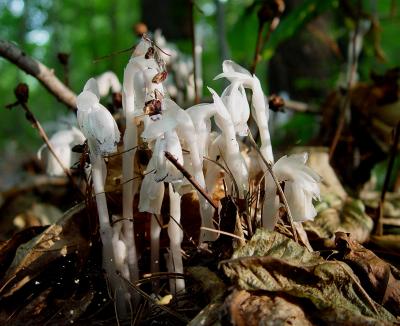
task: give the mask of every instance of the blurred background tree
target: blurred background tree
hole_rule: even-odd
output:
[[[255,50],[258,26],[257,11],[267,1],[255,0],[197,0],[193,2],[186,0],[122,0],[114,1],[92,0],[88,1],[14,0],[0,0],[0,38],[14,42],[27,53],[54,69],[56,75],[61,79],[65,78],[63,67],[58,58],[59,53],[69,54],[68,82],[71,88],[78,93],[88,78],[110,69],[122,78],[123,69],[129,57],[129,52],[111,56],[99,61],[95,59],[132,46],[138,41],[134,31],[134,25],[141,21],[148,25],[150,31],[161,28],[168,41],[176,44],[181,51],[191,55],[191,7],[197,31],[203,39],[203,83],[221,91],[224,82],[211,80],[221,69],[221,61],[229,57],[250,69]],[[360,1],[328,0],[286,0],[286,7],[279,25],[266,42],[256,71],[267,93],[272,92],[319,107],[329,92],[335,89],[346,64],[349,32],[354,26],[345,5],[359,6],[379,24],[371,28],[366,37],[359,64],[360,80],[368,80],[371,71],[381,72],[396,65],[400,54],[400,43],[396,41],[400,30],[398,3],[394,0],[364,0]],[[68,109],[51,95],[35,80],[4,59],[0,58],[0,107],[14,101],[13,89],[18,82],[27,82],[31,91],[30,102],[35,114],[44,124],[68,113]],[[319,115],[287,112],[273,115],[275,139],[284,149],[287,144],[305,144],[318,133]],[[23,115],[6,110],[0,110],[0,149],[14,148],[34,152],[41,142],[37,134],[28,124]]]

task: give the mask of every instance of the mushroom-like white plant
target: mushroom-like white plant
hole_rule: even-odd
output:
[[[205,139],[199,140],[198,133],[198,122],[207,128],[207,122],[202,117],[202,115],[197,116],[197,120],[192,118],[196,115],[191,114],[189,110],[183,110],[173,101],[169,99],[164,99],[163,103],[166,108],[162,118],[165,119],[165,128],[171,128],[172,124],[167,122],[172,116],[175,120],[176,124],[176,130],[179,137],[187,145],[190,152],[190,169],[195,179],[202,188],[206,189],[206,184],[203,172],[203,164],[202,166],[203,157],[202,153],[204,149],[202,143]],[[212,217],[213,217],[213,209],[209,202],[198,192],[198,194],[200,205],[200,210],[203,227],[215,229],[214,228]],[[217,234],[202,230],[200,233],[200,242],[209,241],[214,241]],[[150,130],[146,131],[142,134],[145,136],[149,134]],[[155,128],[152,128],[154,135],[155,133]],[[192,113],[196,110],[193,107]]]
[[[239,136],[243,137],[248,135],[249,128],[247,124],[250,114],[250,110],[246,95],[245,90],[242,84],[238,81],[234,81],[227,87],[226,87],[221,96],[221,98],[227,109],[230,114],[236,132]]]
[[[243,85],[243,87],[248,88],[252,90],[252,106],[254,110],[252,113],[255,120],[258,126],[260,136],[261,144],[260,150],[265,159],[273,163],[273,156],[270,135],[268,126],[269,112],[269,107],[263,92],[259,79],[254,75],[252,76],[249,71],[248,71],[239,65],[230,60],[225,60],[223,63],[223,73],[218,75],[213,79],[217,79],[225,77],[233,83],[233,84],[238,83]]]
[[[146,54],[150,46],[149,42],[143,39],[136,48],[124,72],[122,97],[122,101],[126,125],[123,141],[124,147],[122,170],[123,196],[123,214],[124,226],[123,231],[127,242],[128,252],[128,264],[132,280],[137,280],[139,276],[136,247],[134,235],[134,227],[132,222],[133,216],[133,203],[135,194],[137,191],[139,183],[134,181],[134,159],[138,142],[137,127],[135,121],[135,117],[141,113],[145,103],[145,92],[144,71],[150,67],[157,66],[153,58],[146,59]]]
[[[50,138],[50,142],[53,148],[55,153],[61,161],[65,167],[69,168],[75,164],[79,161],[79,155],[72,152],[72,148],[76,145],[81,144],[85,141],[85,138],[81,131],[75,127],[71,127],[70,129],[65,130],[61,130],[57,132]],[[51,176],[61,176],[65,175],[63,168],[58,162],[56,158],[49,151],[46,156],[46,173]],[[42,158],[42,151],[48,147],[45,143],[38,151],[38,157],[40,161]]]
[[[98,84],[99,93],[100,97],[104,97],[108,95],[110,91],[110,89],[112,93],[116,93],[121,92],[121,84],[118,78],[115,73],[111,71],[107,71],[95,78]]]
[[[92,170],[92,176],[93,186],[96,198],[97,207],[99,218],[100,234],[103,245],[103,265],[110,279],[111,284],[114,290],[118,290],[118,280],[116,276],[115,264],[114,260],[113,233],[110,221],[104,189],[104,185],[106,174],[106,168],[102,155],[107,155],[116,152],[120,136],[117,125],[110,112],[103,106],[99,103],[99,94],[96,81],[92,77],[85,85],[84,90],[77,96],[77,104],[78,110],[77,114],[79,127],[86,138],[89,146]]]
[[[157,182],[155,179],[156,155],[153,155],[148,164],[140,190],[139,212],[147,212],[152,214],[150,226],[151,256],[151,272],[154,273],[159,272],[159,247],[162,218],[161,215],[161,208],[164,195],[164,182]]]
[[[214,103],[191,107],[187,111],[192,118],[198,135],[199,147],[202,153],[206,154],[206,150],[209,141],[210,125],[210,118],[214,116],[218,127],[222,130],[222,134],[216,138],[211,146],[209,155],[211,159],[216,160],[218,155],[222,155],[229,169],[232,173],[239,186],[240,197],[247,190],[248,178],[248,172],[244,161],[240,153],[239,145],[236,139],[235,127],[230,114],[220,97],[216,93],[215,91],[210,88],[209,89],[213,96]],[[213,191],[220,168],[214,164],[207,164],[208,167],[206,181],[207,189],[209,192]]]
[[[288,203],[290,211],[295,222],[300,222],[313,219],[316,215],[316,211],[311,201],[320,199],[320,191],[318,183],[321,181],[321,177],[310,168],[305,165],[308,158],[307,152],[288,156],[283,156],[274,164],[272,169],[276,177],[279,182],[284,182],[284,193]],[[273,229],[276,223],[279,206],[279,198],[276,185],[273,180],[272,176],[268,173],[266,176],[266,187],[262,218],[263,226],[269,229]]]

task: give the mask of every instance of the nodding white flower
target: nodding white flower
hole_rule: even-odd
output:
[[[249,128],[247,124],[250,114],[250,108],[247,99],[245,91],[243,86],[240,82],[236,81],[230,84],[222,93],[221,98],[229,112],[236,132],[239,136],[243,137],[248,135]]]
[[[108,95],[110,91],[113,93],[121,92],[121,84],[118,78],[115,73],[111,71],[107,71],[97,77],[96,78],[97,83],[100,97],[104,97]]]
[[[83,134],[88,140],[89,147],[93,155],[106,155],[115,152],[117,149],[117,145],[120,139],[120,134],[116,123],[111,113],[98,101],[100,100],[97,83],[95,79],[91,77],[85,85],[84,90],[77,96],[77,101],[78,113],[77,111],[78,124]]]
[[[289,207],[290,211],[295,222],[300,222],[313,219],[316,215],[316,211],[312,202],[314,200],[320,200],[320,191],[318,183],[321,181],[321,177],[310,168],[306,164],[308,157],[308,153],[303,153],[282,157],[273,165],[273,171],[279,182],[284,182],[284,191]],[[275,225],[277,217],[277,213],[279,206],[279,197],[277,194],[277,188],[271,175],[267,173],[265,183],[266,181],[265,197],[263,211],[263,226],[272,230]]]
[[[72,149],[75,145],[82,144],[85,140],[85,138],[81,131],[74,127],[66,130],[62,130],[57,132],[50,137],[50,142],[53,147],[56,154],[63,164],[64,166],[68,168],[79,162],[79,154],[73,153]],[[65,174],[63,169],[52,154],[53,153],[48,152],[46,162],[46,174],[53,176],[60,176]],[[42,158],[42,152],[47,147],[46,143],[38,150],[38,157],[40,161]]]
[[[215,121],[222,131],[222,135],[218,136],[224,139],[222,145],[221,152],[227,165],[232,173],[239,186],[240,195],[243,196],[243,191],[247,190],[248,180],[248,173],[246,165],[240,153],[240,149],[237,140],[233,122],[230,114],[223,102],[216,92],[212,89],[208,88],[212,94],[215,105],[219,114],[215,116]],[[218,145],[218,137],[214,142]]]
[[[164,133],[164,136],[157,138],[156,143],[154,147],[154,155],[156,155],[155,168],[155,173],[154,177],[157,182],[165,182],[172,183],[181,181],[183,177],[181,173],[170,161],[165,158],[165,152],[170,152],[178,162],[183,165],[183,157],[181,145],[177,133],[174,131],[169,131]]]
[[[225,77],[234,85],[239,84],[243,85],[243,87],[248,88],[252,90],[252,106],[254,110],[252,114],[258,126],[260,135],[261,145],[260,151],[267,160],[271,162],[274,162],[268,125],[269,113],[269,107],[262,89],[259,79],[254,75],[252,76],[249,71],[234,62],[230,60],[225,60],[223,63],[223,73],[218,75],[213,79],[217,79]]]
[[[156,155],[153,155],[146,169],[146,174],[142,182],[140,190],[139,211],[142,212],[146,212],[154,214],[161,214],[161,208],[164,195],[164,182],[157,182],[155,179],[155,165]]]

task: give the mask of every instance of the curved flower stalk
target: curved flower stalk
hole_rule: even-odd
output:
[[[181,216],[180,213],[180,196],[173,188],[172,184],[179,184],[182,180],[183,176],[165,157],[165,152],[168,151],[177,159],[179,163],[183,164],[183,157],[182,150],[178,136],[175,130],[169,130],[157,138],[153,151],[153,154],[148,169],[150,171],[155,170],[155,172],[146,175],[141,188],[139,208],[140,211],[146,211],[154,214],[151,223],[151,253],[152,261],[151,265],[155,273],[159,265],[159,240],[161,228],[159,224],[161,206],[164,195],[164,182],[169,182],[169,192],[171,216],[173,216],[169,223],[168,230],[170,237],[170,247],[174,270],[169,271],[174,272],[183,273],[183,269],[180,245],[183,237],[179,225]],[[174,279],[171,284],[171,292],[175,293],[176,290],[181,283]],[[183,287],[179,286],[179,290],[184,289],[184,282]]]
[[[79,155],[72,152],[72,148],[76,145],[81,144],[85,141],[85,137],[80,130],[72,126],[70,129],[58,131],[50,138],[50,142],[56,154],[63,164],[64,166],[68,168],[79,162]],[[48,152],[46,156],[46,173],[51,176],[61,176],[66,175],[61,165],[57,161],[55,157],[49,152]],[[41,160],[43,150],[47,148],[46,143],[38,150],[38,159]]]
[[[99,93],[100,97],[104,97],[108,95],[110,91],[110,89],[112,93],[117,93],[121,92],[122,87],[120,82],[118,78],[115,73],[111,71],[107,71],[95,78],[98,84]]]
[[[156,156],[153,155],[146,169],[145,174],[140,190],[139,212],[147,212],[152,214],[150,226],[151,252],[151,272],[154,273],[159,272],[159,246],[161,227],[162,220],[161,211],[162,202],[164,197],[164,183],[155,181],[155,164]]]
[[[112,287],[117,293],[121,293],[122,288],[116,274],[115,256],[117,257],[116,249],[113,242],[113,231],[110,222],[104,187],[106,172],[105,164],[102,155],[107,155],[116,152],[117,148],[116,146],[120,139],[118,128],[110,112],[103,106],[99,102],[98,90],[96,81],[92,78],[86,83],[83,91],[78,95],[77,100],[78,113],[77,114],[79,127],[86,138],[89,146],[92,169],[92,174],[93,186],[96,198],[97,207],[99,218],[100,234],[103,245],[103,266],[109,278]],[[120,302],[122,306],[125,303]]]
[[[171,272],[179,273],[184,274],[181,250],[181,244],[183,240],[183,232],[180,225],[181,213],[181,197],[179,193],[174,190],[172,185],[173,184],[169,183],[170,211],[170,220],[168,226],[168,233],[170,241],[170,251],[169,255]],[[175,279],[171,278],[170,281],[170,291],[174,294],[185,290],[185,283],[184,279]]]
[[[217,79],[225,77],[234,84],[237,83],[242,84],[244,88],[248,88],[252,90],[252,108],[253,106],[252,114],[257,124],[260,134],[261,146],[260,150],[266,160],[273,163],[274,161],[269,130],[268,126],[269,112],[268,102],[265,99],[264,93],[263,93],[259,79],[254,75],[252,76],[249,71],[248,71],[239,65],[230,60],[225,60],[223,63],[223,73],[218,75],[213,79]]]
[[[122,97],[122,102],[126,125],[123,141],[124,147],[122,170],[123,196],[123,217],[124,223],[123,232],[127,242],[128,252],[128,263],[132,281],[137,280],[139,276],[136,247],[134,235],[134,229],[132,221],[133,215],[133,201],[139,187],[139,183],[134,181],[134,159],[138,142],[137,127],[135,121],[135,117],[141,113],[145,103],[145,90],[144,71],[150,67],[157,66],[153,58],[146,59],[146,54],[151,44],[147,41],[143,39],[137,46],[129,62],[124,71]]]
[[[190,169],[199,185],[205,189],[206,189],[206,184],[203,172],[203,156],[201,153],[204,147],[200,143],[198,135],[199,127],[198,123],[200,124],[207,125],[206,118],[208,115],[212,115],[215,109],[209,108],[207,112],[206,110],[203,117],[202,115],[196,116],[198,120],[193,120],[194,114],[194,107],[191,114],[190,111],[181,109],[175,102],[169,99],[164,99],[163,103],[165,106],[165,110],[164,117],[167,113],[174,116],[176,121],[176,130],[179,137],[187,145],[190,152]],[[199,192],[198,195],[202,222],[202,226],[214,229],[213,221],[212,221],[214,209],[203,197]],[[217,238],[217,234],[202,230],[200,233],[200,242],[209,241],[213,241]]]
[[[290,211],[295,222],[300,222],[313,219],[316,215],[316,211],[311,201],[320,199],[320,191],[318,183],[321,181],[321,177],[310,168],[306,164],[308,157],[308,153],[302,153],[289,156],[283,156],[273,165],[273,171],[279,182],[284,182],[284,193],[288,203]],[[262,218],[263,226],[269,229],[273,229],[276,223],[279,206],[279,197],[277,194],[277,188],[272,177],[269,173],[266,176],[266,187]]]
[[[248,182],[248,173],[246,165],[240,153],[239,145],[236,139],[236,132],[229,112],[221,99],[216,93],[215,91],[209,88],[214,100],[213,104],[201,108],[205,112],[195,112],[196,107],[189,109],[189,113],[192,117],[194,119],[197,130],[200,134],[204,134],[208,129],[208,122],[211,116],[214,116],[217,124],[222,131],[222,134],[217,137],[211,145],[209,155],[211,159],[216,160],[219,155],[222,155],[229,169],[232,173],[239,188],[239,196],[243,198],[247,190]],[[217,165],[209,163],[206,176],[206,182],[207,190],[212,193],[215,186],[220,169]],[[204,146],[204,144],[199,145]]]

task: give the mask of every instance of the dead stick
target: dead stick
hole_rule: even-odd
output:
[[[255,73],[257,64],[259,60],[259,54],[261,49],[262,39],[262,34],[265,23],[264,21],[260,21],[259,24],[257,35],[257,38],[255,51],[253,61],[251,67],[251,71],[250,69],[251,74],[254,74]]]
[[[207,192],[202,188],[191,174],[179,163],[171,153],[167,152],[165,152],[165,157],[175,166],[200,193],[216,210],[218,210],[218,206]]]
[[[20,103],[22,102],[18,103],[22,106],[26,113],[29,120],[33,123],[34,127],[38,130],[39,134],[42,139],[46,144],[49,150],[61,167],[68,178],[72,181],[73,181],[73,179],[72,175],[69,170],[65,167],[63,163],[56,153],[54,148],[49,139],[46,133],[40,123],[29,108],[28,107],[26,103]]]
[[[40,62],[29,56],[11,42],[4,40],[0,40],[0,56],[8,60],[27,73],[38,79],[47,90],[51,93],[60,101],[64,103],[69,107],[76,110],[76,94],[72,91],[56,77],[52,69],[50,69]]]
[[[353,51],[351,59],[351,68],[349,76],[348,76],[346,93],[339,111],[340,117],[339,115],[339,120],[335,134],[330,147],[329,156],[330,162],[332,159],[344,128],[346,117],[346,113],[349,109],[348,108],[351,102],[351,89],[356,72],[357,62],[358,58],[356,52],[356,40],[358,32],[359,26],[359,22],[357,19],[354,35],[352,39],[352,45]]]
[[[377,212],[376,221],[377,219],[377,226],[375,230],[375,234],[379,236],[383,235],[383,227],[382,223],[383,215],[383,207],[386,196],[387,191],[389,187],[390,179],[392,172],[399,142],[400,136],[400,120],[395,129],[395,133],[390,155],[387,169],[381,193],[380,200]]]
[[[273,171],[272,167],[272,163],[267,161],[262,154],[255,141],[250,132],[248,137],[253,148],[257,151],[272,177],[276,185],[280,198],[283,202],[289,219],[290,224],[294,238],[295,241],[298,242],[297,232],[294,225],[292,216],[288,203],[281,186],[276,176]]]

